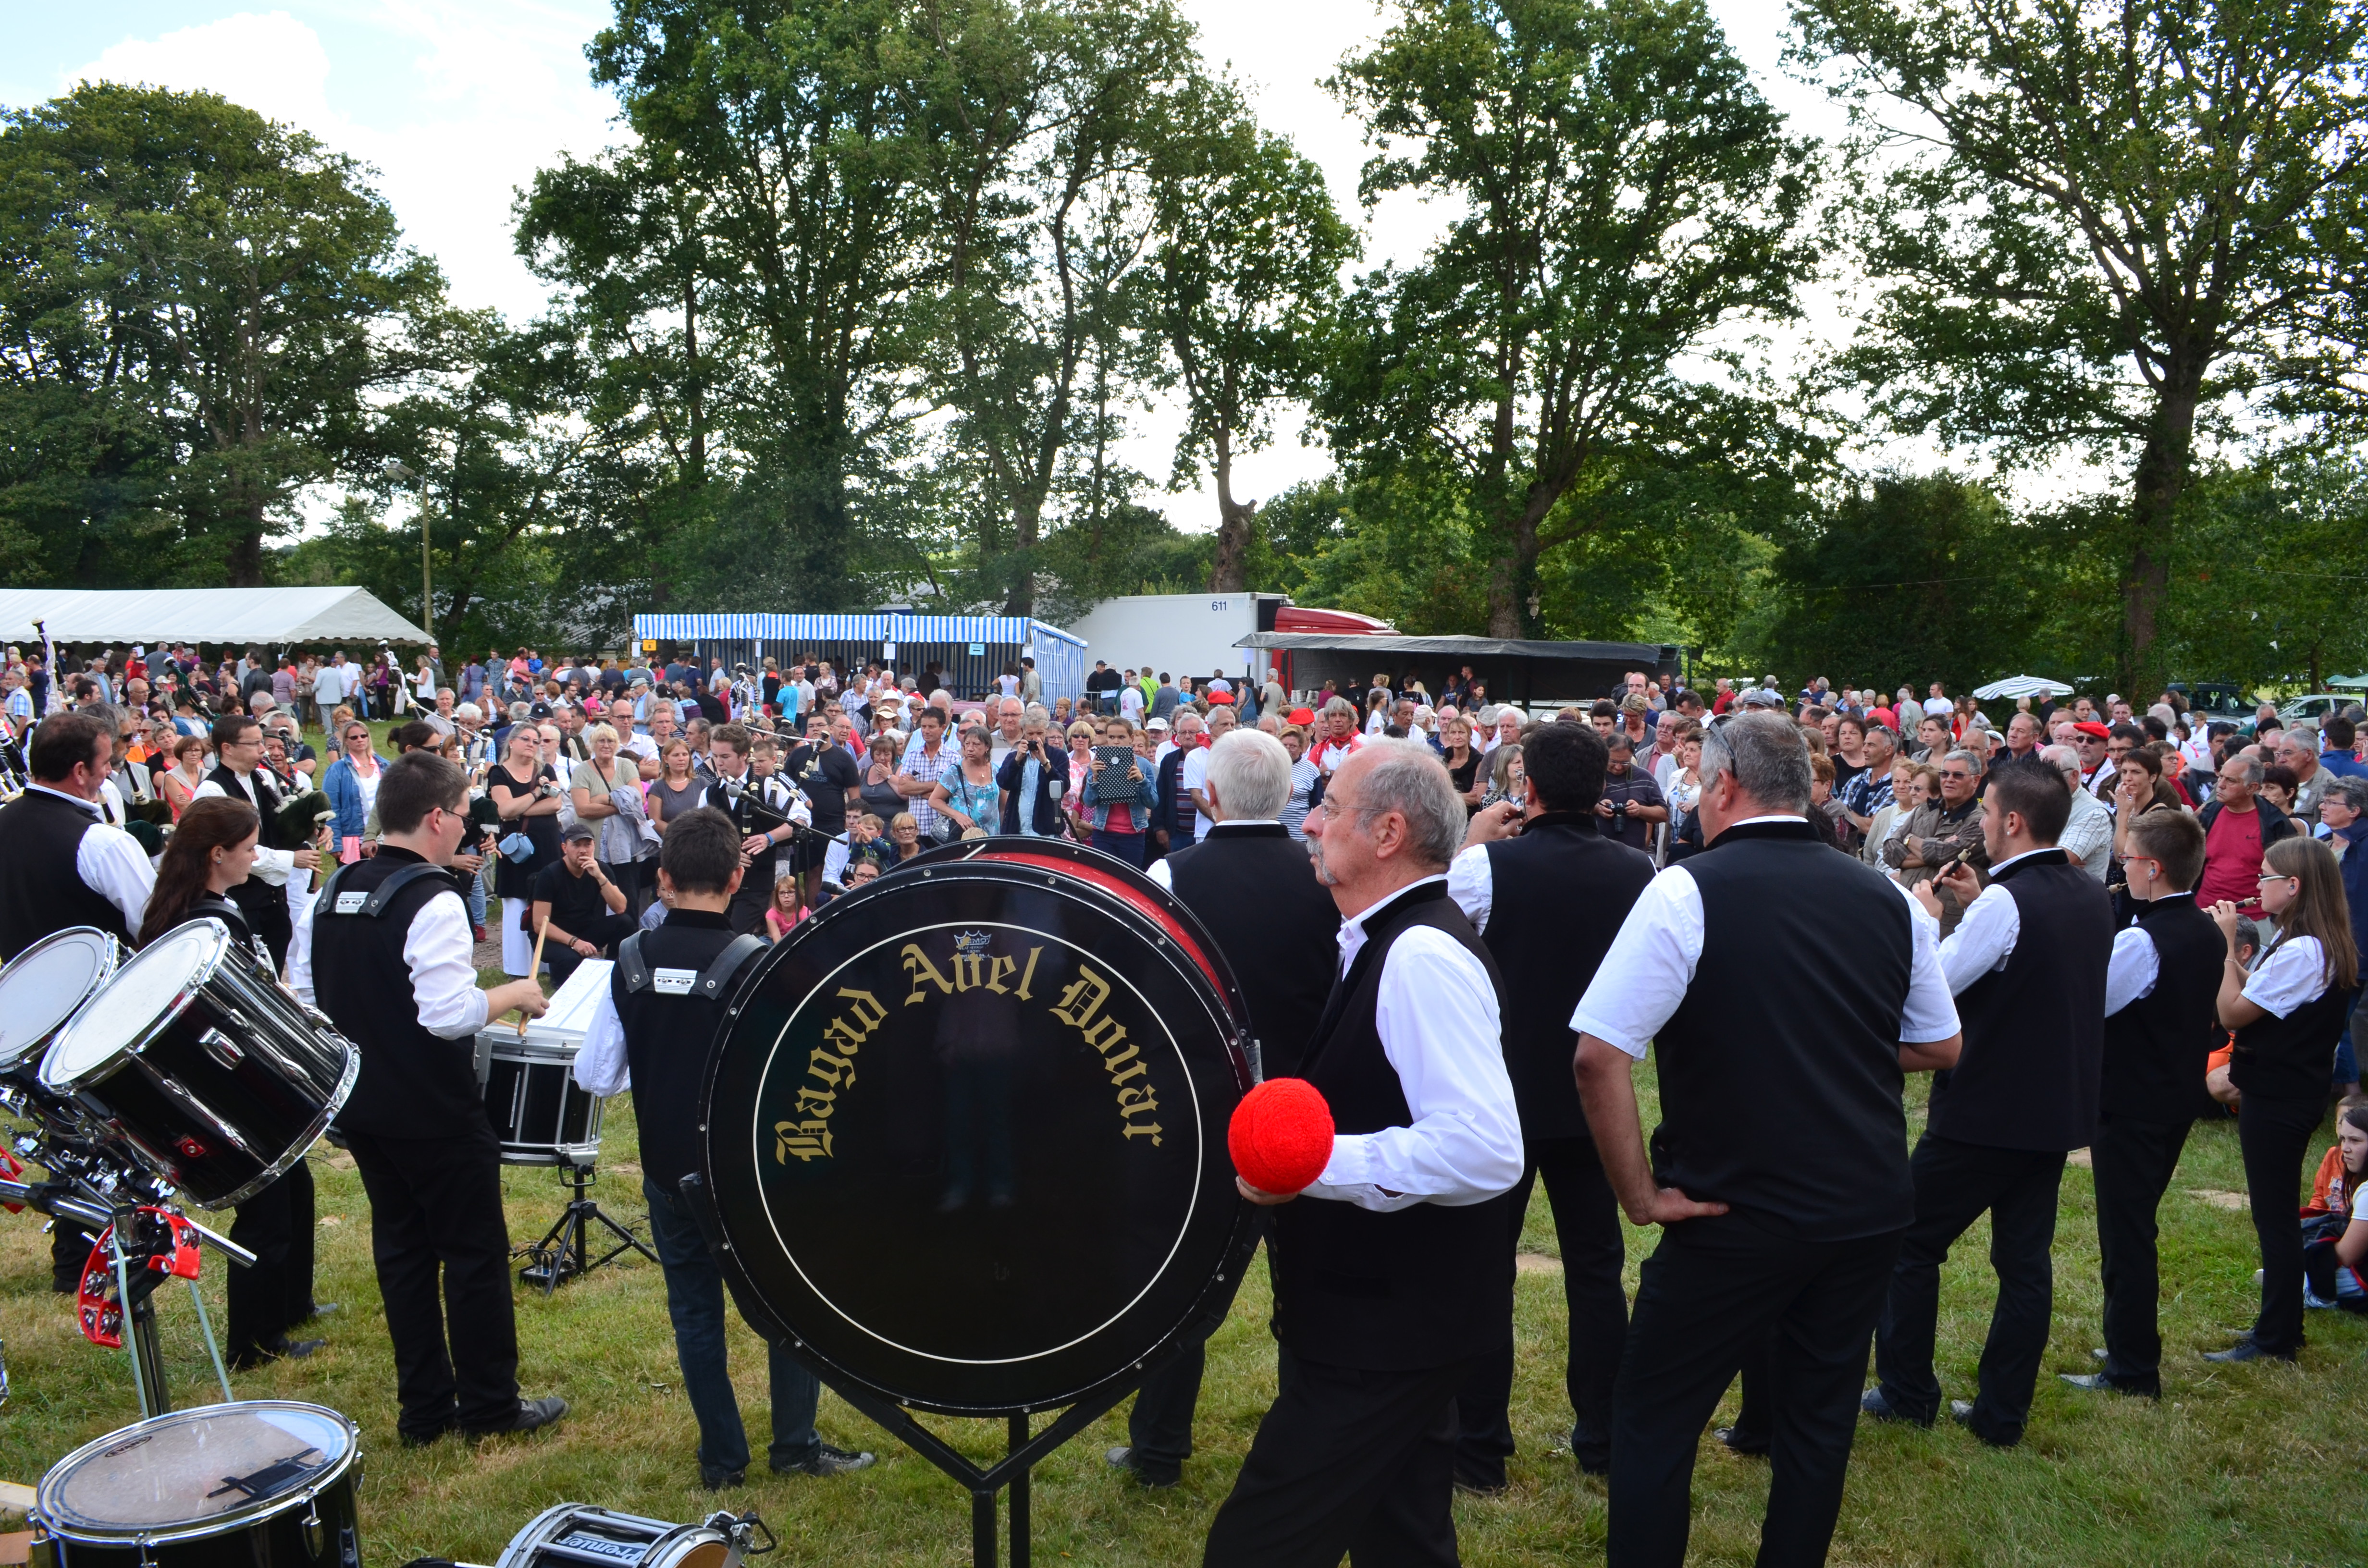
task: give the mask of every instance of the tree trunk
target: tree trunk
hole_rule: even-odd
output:
[[[686,274],[683,288],[688,412],[689,426],[689,479],[693,487],[703,487],[706,481],[706,436],[702,386],[699,361],[696,276]]]
[[[2170,561],[2175,548],[2177,514],[2189,472],[2194,423],[2200,400],[2201,370],[2175,358],[2157,403],[2137,465],[2133,500],[2131,551],[2121,579],[2124,606],[2118,677],[2122,692],[2137,707],[2168,678],[2157,648],[2159,612],[2167,594]]]
[[[261,556],[264,528],[263,506],[258,504],[249,508],[242,520],[246,524],[230,551],[226,562],[226,585],[235,587],[262,586]]]
[[[1231,452],[1228,434],[1221,427],[1214,435],[1214,469],[1221,523],[1216,537],[1210,587],[1212,594],[1247,590],[1247,559],[1254,530],[1258,502],[1237,503],[1231,491]]]

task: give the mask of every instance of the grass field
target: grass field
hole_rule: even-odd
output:
[[[2256,1258],[2248,1215],[2227,1206],[2241,1185],[2233,1125],[2217,1124],[2192,1137],[2163,1214],[2167,1398],[2160,1404],[2072,1392],[2052,1372],[2088,1368],[2100,1308],[2090,1182],[2084,1169],[2067,1171],[2057,1244],[2056,1325],[2028,1439],[2017,1451],[1993,1452],[1948,1425],[1929,1432],[1862,1424],[1832,1561],[1840,1563],[2344,1564],[2368,1562],[2368,1510],[2361,1435],[2368,1403],[2368,1322],[2314,1311],[2302,1366],[2207,1367],[2195,1352],[2223,1346],[2251,1321]],[[718,1505],[696,1485],[694,1426],[679,1389],[659,1270],[639,1259],[566,1286],[551,1301],[521,1288],[517,1301],[526,1392],[565,1394],[574,1413],[547,1434],[411,1451],[395,1443],[392,1360],[369,1258],[367,1209],[349,1159],[324,1145],[314,1153],[320,1195],[319,1299],[342,1302],[320,1355],[237,1377],[242,1397],[295,1397],[343,1409],[364,1429],[363,1554],[377,1568],[428,1554],[488,1564],[533,1514],[563,1499],[689,1521]],[[1121,1483],[1102,1464],[1102,1450],[1124,1439],[1122,1418],[1109,1416],[1040,1468],[1033,1505],[1040,1562],[1191,1564],[1274,1387],[1265,1272],[1256,1267],[1212,1350],[1194,1457],[1178,1489],[1150,1494]],[[784,1542],[776,1563],[946,1564],[968,1561],[967,1495],[827,1393],[820,1423],[829,1441],[880,1450],[882,1462],[862,1475],[823,1482],[757,1475],[724,1500],[760,1511]],[[1561,1394],[1559,1278],[1543,1267],[1520,1275],[1513,1488],[1502,1498],[1456,1502],[1464,1560],[1474,1564],[1556,1564],[1601,1559],[1606,1494],[1557,1449],[1569,1417]],[[82,1341],[64,1299],[48,1293],[47,1242],[30,1213],[0,1220],[0,1311],[15,1397],[0,1414],[0,1478],[31,1483],[60,1455],[137,1415],[125,1358]],[[1732,1457],[1705,1437],[1695,1483],[1694,1562],[1749,1562],[1768,1482],[1766,1462]],[[1977,1227],[1945,1271],[1940,1355],[1950,1393],[1966,1397],[1993,1288]],[[160,1300],[178,1404],[217,1398],[186,1295]],[[631,1101],[609,1107],[602,1199],[630,1222],[641,1215]],[[513,1242],[538,1237],[563,1203],[550,1171],[511,1170],[504,1177]],[[734,1345],[734,1370],[757,1449],[767,1435],[761,1348],[743,1326]],[[936,1422],[978,1460],[1000,1453],[1000,1424]],[[1543,1194],[1531,1213],[1527,1250],[1553,1254]],[[223,1264],[210,1255],[203,1288],[220,1324]],[[1634,1263],[1654,1238],[1629,1237]]]

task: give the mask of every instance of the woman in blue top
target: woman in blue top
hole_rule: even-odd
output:
[[[370,731],[360,721],[350,721],[340,732],[341,755],[329,766],[321,786],[332,808],[332,832],[341,855],[349,838],[358,844],[363,835],[385,763],[372,752]]]

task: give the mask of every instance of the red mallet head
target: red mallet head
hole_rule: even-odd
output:
[[[1296,1077],[1269,1078],[1252,1088],[1237,1106],[1229,1124],[1228,1148],[1238,1174],[1254,1187],[1273,1194],[1296,1194],[1315,1181],[1329,1162],[1334,1138],[1334,1122],[1324,1096],[1311,1083]]]

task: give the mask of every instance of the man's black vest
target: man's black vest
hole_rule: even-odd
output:
[[[1338,962],[1338,930],[1341,920],[1330,893],[1315,877],[1308,850],[1278,824],[1215,824],[1202,843],[1179,848],[1166,858],[1172,892],[1209,928],[1248,1004],[1265,1076],[1296,1076],[1328,998]]]
[[[282,801],[268,776],[243,777],[218,764],[206,775],[206,780],[218,786],[229,799],[255,807],[259,815],[258,842],[263,847],[279,848],[277,813]],[[283,887],[252,877],[230,890],[228,900],[245,914],[250,926],[281,948],[290,928]]]
[[[2334,1048],[2342,1029],[2351,993],[2330,986],[2282,1019],[2269,1014],[2236,1032],[2230,1064],[2232,1083],[2245,1095],[2283,1101],[2317,1101],[2323,1107],[2331,1087]]]
[[[1898,1053],[1913,966],[1912,917],[1899,890],[1873,869],[1827,846],[1804,820],[1750,823],[1730,827],[1682,867],[1696,885],[1703,912],[1703,949],[1684,999],[1656,1037],[1662,1121],[1651,1138],[1656,1179],[1697,1199],[1725,1202],[1776,1234],[1816,1243],[1858,1239],[1904,1229],[1915,1217]]]
[[[2100,1101],[2104,1030],[2104,996],[2113,931],[2111,902],[2103,890],[2061,850],[2050,849],[2019,860],[1992,878],[2016,903],[2020,932],[2004,967],[1978,978],[1956,996],[1965,1038],[1958,1065],[1935,1080],[1930,1101],[1929,1131],[1957,1142],[2003,1149],[2068,1152],[2093,1142]]]
[[[638,989],[629,984],[626,963],[619,962],[610,974],[611,998],[622,1026],[644,1173],[669,1194],[700,1165],[700,1097],[709,1057],[716,1042],[732,988],[727,983],[713,998],[698,995],[689,987],[737,937],[726,915],[676,908],[659,926],[635,937],[637,961],[656,983]]]
[[[1273,1209],[1274,1333],[1281,1343],[1313,1363],[1374,1370],[1406,1370],[1439,1366],[1498,1348],[1510,1337],[1512,1273],[1504,1267],[1508,1199],[1501,1196],[1476,1204],[1451,1207],[1425,1201],[1385,1214],[1344,1201],[1304,1197]],[[1502,997],[1493,960],[1440,881],[1418,885],[1365,920],[1366,942],[1333,992],[1301,1070],[1329,1103],[1337,1134],[1358,1134],[1412,1124],[1412,1113],[1379,1036],[1376,1015],[1379,985],[1387,951],[1406,929],[1426,925],[1446,932],[1477,956]]]
[[[84,832],[106,830],[96,811],[41,790],[29,790],[0,811],[0,962],[12,958],[38,939],[73,926],[94,926],[130,945],[133,937],[116,904],[81,881],[76,863]]]
[[[456,879],[443,870],[408,882],[375,914],[368,913],[369,895],[406,869],[428,864],[410,852],[383,844],[374,857],[340,868],[316,898],[313,914],[312,971],[316,1005],[359,1050],[360,1066],[354,1090],[335,1120],[339,1129],[383,1136],[431,1139],[488,1125],[483,1094],[475,1077],[473,1040],[440,1038],[422,1026],[403,949],[413,921],[436,897],[461,894]]]
[[[1502,973],[1515,977],[1505,996],[1504,1030],[1507,1063],[1520,1108],[1524,1142],[1588,1135],[1572,1067],[1577,1040],[1569,1021],[1634,903],[1656,873],[1647,855],[1600,835],[1591,813],[1547,812],[1527,823],[1519,837],[1487,845],[1492,893],[1483,938]]]
[[[2226,943],[2210,916],[2199,909],[2192,893],[2180,893],[2141,903],[2135,923],[2155,945],[2158,972],[2152,991],[2105,1019],[2100,1108],[2106,1116],[2166,1124],[2183,1124],[2211,1110],[2214,1104],[2204,1087],[2209,1056],[2226,1038],[2216,1017],[2216,1002]]]

